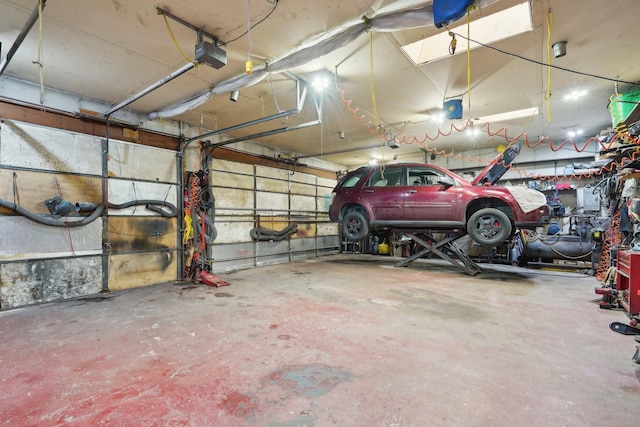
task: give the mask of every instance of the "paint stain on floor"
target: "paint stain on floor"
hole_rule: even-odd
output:
[[[231,391],[218,406],[228,414],[249,421],[254,421],[258,412],[259,400],[255,395],[244,394],[237,391]]]
[[[340,384],[349,381],[353,378],[352,374],[339,368],[321,364],[310,364],[308,365],[295,365],[285,366],[271,373],[263,379],[263,383],[271,385],[276,385],[287,391],[301,396],[307,398],[315,398],[326,394]]]
[[[225,292],[218,292],[213,295],[218,298],[223,297],[232,297],[235,295]]]

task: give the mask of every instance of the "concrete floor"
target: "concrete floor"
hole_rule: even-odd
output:
[[[96,297],[0,312],[0,425],[21,426],[71,425],[76,426],[368,426],[640,426],[640,366],[630,361],[636,346],[632,338],[610,332],[608,323],[627,320],[622,312],[601,310],[593,303],[595,279],[577,274],[528,270],[505,266],[484,266],[489,270],[473,278],[454,271],[437,261],[421,260],[405,268],[393,268],[393,258],[362,255],[342,255],[221,275],[232,284],[221,289],[184,283],[169,283]]]

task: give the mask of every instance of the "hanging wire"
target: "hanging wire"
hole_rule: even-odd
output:
[[[278,112],[282,112],[278,102],[274,88],[273,83],[271,76],[271,73],[268,73],[267,76],[270,86],[274,100],[275,105],[278,111]]]
[[[473,117],[471,114],[471,49],[469,41],[467,44],[467,84],[468,106],[468,112],[469,118]],[[470,40],[470,13],[473,7],[469,6],[467,9],[467,39]]]
[[[448,35],[452,37],[452,39],[449,46],[449,53],[450,55],[454,55],[456,50],[457,44],[457,40],[455,36],[455,34],[450,31],[449,30]]]
[[[14,170],[13,175],[13,202],[16,206],[20,204],[20,200],[19,195],[17,184],[17,174]]]
[[[377,104],[375,86],[374,62],[373,39],[373,31],[369,31],[370,41],[370,74],[371,78],[370,85],[370,89],[373,107],[374,124],[376,127],[379,126],[379,117],[377,108]]]
[[[191,63],[193,63],[195,68],[197,70],[200,64],[199,62],[189,59],[179,45],[177,40],[168,21],[166,14],[159,12],[162,15],[165,22],[166,27],[171,38],[174,44],[178,51],[186,62]]]
[[[549,10],[547,16],[547,64],[548,68],[547,85],[547,93],[545,98],[547,110],[547,118],[548,122],[551,122],[551,106],[550,102],[551,96],[551,81],[552,77],[551,74],[552,70],[551,63],[551,36],[552,32],[553,16],[551,10]]]
[[[69,223],[67,219],[67,215],[64,216],[64,221],[66,225],[66,227],[68,238],[69,243],[72,256],[75,256],[75,252],[73,242],[72,236],[71,236]],[[59,197],[64,200],[63,194],[62,194],[60,185],[57,176],[55,179],[55,184],[56,192]]]
[[[336,83],[336,88],[341,94],[341,99],[346,105],[348,110],[356,121],[360,122],[373,136],[380,138],[387,138],[397,143],[416,144],[425,150],[444,157],[486,164],[493,160],[487,157],[472,156],[456,154],[452,151],[448,152],[428,145],[427,141],[435,141],[439,138],[449,136],[455,131],[459,133],[471,126],[471,121],[462,121],[460,127],[452,123],[448,131],[444,131],[439,127],[435,136],[427,134],[420,140],[415,134],[412,138],[405,134],[399,135],[393,135],[389,138],[387,131],[378,126],[374,126],[372,121],[366,121],[366,115],[358,113],[359,107],[352,107],[353,100],[349,100],[345,96],[346,90],[340,88]],[[555,152],[565,148],[568,144],[572,144],[573,149],[578,152],[582,152],[589,148],[592,143],[597,143],[602,149],[607,150],[616,144],[621,137],[618,133],[610,140],[604,143],[596,137],[589,138],[582,146],[578,146],[574,139],[566,139],[556,147],[549,137],[542,137],[534,142],[530,141],[526,133],[519,133],[513,138],[509,137],[505,127],[493,132],[489,123],[485,123],[480,127],[489,137],[500,136],[511,145],[516,142],[522,142],[529,148],[533,149],[544,143],[548,143],[550,149]],[[640,151],[632,151],[617,161],[613,161],[597,170],[568,175],[544,176],[530,172],[514,165],[510,165],[511,169],[523,177],[545,181],[551,181],[567,179],[588,179],[608,173],[623,166],[640,159]],[[634,138],[630,142],[636,145],[640,145],[640,138]]]
[[[136,188],[135,181],[132,181],[133,194],[134,200],[136,200],[137,202],[138,198]],[[134,214],[136,213],[137,205],[134,205],[132,214]]]
[[[249,44],[249,48],[247,56],[247,62],[251,61],[252,44],[251,33],[251,0],[248,0],[247,13],[247,32]]]
[[[38,4],[39,22],[39,34],[38,57],[39,72],[40,86],[40,104],[44,106],[44,70],[43,47],[43,0],[39,0]]]
[[[254,28],[263,22],[271,16],[276,9],[279,4],[281,0],[268,0],[266,1],[274,5],[270,12],[263,18],[254,24],[252,27],[250,25],[249,29]],[[237,37],[233,39],[226,42],[225,44],[229,44],[234,42],[238,40],[248,34],[249,30],[248,30],[243,33]]]
[[[636,81],[635,82],[618,79],[579,71],[546,63],[529,58],[488,45],[460,34],[461,33],[453,33],[457,36],[486,48],[493,50],[500,53],[542,66],[564,71],[575,74],[604,80],[619,83],[623,83],[633,85],[638,85],[640,82]]]

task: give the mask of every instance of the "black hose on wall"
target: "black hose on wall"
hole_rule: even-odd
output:
[[[76,227],[86,225],[96,220],[102,213],[104,209],[104,204],[97,205],[94,211],[88,216],[78,221],[71,221],[65,222],[48,217],[33,213],[12,202],[9,202],[0,198],[0,206],[7,208],[18,214],[22,215],[35,222],[45,225],[57,227]],[[167,202],[156,200],[137,200],[119,204],[108,203],[109,209],[122,209],[133,206],[140,205],[146,205],[146,208],[168,218],[177,216],[177,208],[172,204]]]
[[[261,227],[252,228],[250,231],[250,235],[254,241],[281,241],[286,239],[297,232],[297,224],[293,224],[280,231],[277,231]]]

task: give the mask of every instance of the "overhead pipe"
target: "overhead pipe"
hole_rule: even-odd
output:
[[[18,35],[14,43],[8,52],[6,56],[0,64],[0,74],[1,76],[16,52],[39,17],[40,11],[40,7],[44,9],[47,0],[41,0],[41,5],[36,6],[26,23]]]
[[[292,109],[264,117],[240,124],[232,126],[226,128],[205,133],[189,139],[187,140],[183,151],[185,151],[187,147],[191,142],[215,135],[233,131],[239,129],[272,120],[300,113],[304,105],[306,99],[307,87],[303,85],[302,93],[300,93],[300,79],[296,78],[296,107]]]
[[[194,31],[199,35],[205,36],[216,42],[219,41],[217,37],[213,35],[208,33],[201,28],[199,28],[189,23],[168,11],[160,7],[156,7],[156,10],[159,15],[162,15],[167,17]],[[222,42],[220,42],[225,45],[227,43]]]
[[[108,117],[115,112],[121,109],[158,88],[171,81],[195,67],[195,63],[191,62],[184,65],[180,68],[156,82],[122,102],[103,114],[106,117]]]
[[[226,145],[251,139],[258,138],[291,131],[297,130],[321,124],[321,119],[316,120],[312,121],[293,126],[279,128],[254,134],[236,138],[218,143],[209,145],[214,148],[217,148]]]
[[[360,147],[350,148],[332,151],[328,152],[324,152],[307,155],[294,156],[293,159],[295,160],[314,157],[322,156],[326,155],[341,154],[345,153],[378,148],[388,146],[386,143],[384,144],[376,144]]]

